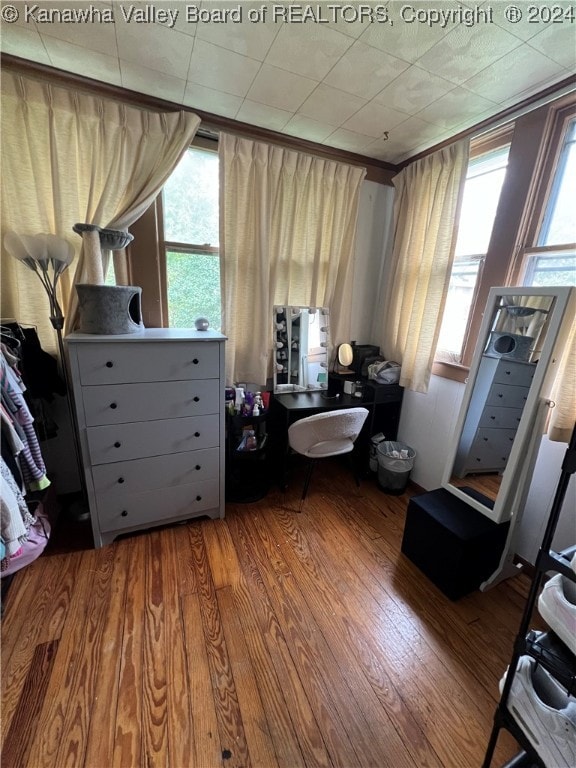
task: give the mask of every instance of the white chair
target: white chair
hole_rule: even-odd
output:
[[[357,407],[324,412],[301,419],[293,423],[288,430],[288,438],[289,446],[296,452],[310,459],[300,503],[300,511],[305,499],[316,460],[333,456],[352,453],[355,442],[361,430],[368,415],[368,410],[363,407]],[[354,472],[356,484],[360,485],[358,475]]]

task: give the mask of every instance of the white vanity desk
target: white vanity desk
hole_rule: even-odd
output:
[[[104,546],[123,533],[200,516],[224,517],[224,336],[217,332],[186,329],[145,329],[141,333],[121,335],[95,335],[74,332],[67,339],[81,450],[95,546]]]

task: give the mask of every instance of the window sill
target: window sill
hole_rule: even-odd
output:
[[[433,363],[432,370],[432,374],[438,376],[463,383],[466,383],[469,375],[469,367],[460,364],[437,361]]]

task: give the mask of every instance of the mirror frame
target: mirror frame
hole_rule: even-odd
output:
[[[454,438],[446,462],[441,486],[496,523],[502,523],[513,517],[522,505],[528,490],[531,472],[527,468],[533,468],[540,442],[535,436],[543,422],[543,404],[550,405],[547,401],[557,372],[562,349],[567,341],[576,300],[576,289],[569,287],[494,287],[490,290],[454,434]],[[550,296],[553,300],[548,316],[545,336],[528,395],[502,478],[501,485],[492,509],[450,483],[457,453],[476,382],[481,361],[494,326],[497,311],[503,296],[530,297]]]
[[[302,311],[306,311],[308,315],[318,314],[322,321],[319,329],[322,336],[320,345],[325,351],[325,359],[317,364],[326,372],[326,381],[312,385],[303,385],[299,383],[278,383],[278,377],[276,353],[277,352],[276,343],[278,339],[275,324],[272,335],[274,343],[272,351],[273,381],[274,394],[323,391],[328,389],[328,364],[330,356],[330,313],[328,307],[317,307],[298,305],[273,305],[273,324],[276,323],[277,314],[283,312],[286,316],[286,320],[297,315],[301,316]]]

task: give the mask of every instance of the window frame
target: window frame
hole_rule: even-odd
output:
[[[522,286],[526,264],[526,248],[534,249],[549,199],[569,122],[576,114],[576,94],[572,93],[522,115],[513,123],[502,127],[502,133],[495,131],[486,136],[486,150],[482,146],[481,140],[472,140],[471,157],[487,151],[491,146],[496,147],[506,129],[512,131],[507,173],[502,189],[488,248],[481,273],[478,278],[475,294],[470,311],[468,327],[463,348],[462,363],[438,362],[433,363],[432,374],[462,382],[467,380],[471,360],[490,288],[494,286]]]

